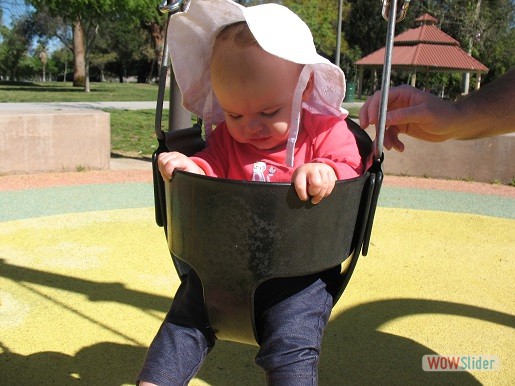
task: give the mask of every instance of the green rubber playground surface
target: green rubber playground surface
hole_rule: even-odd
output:
[[[423,189],[383,187],[368,256],[361,257],[347,289],[334,309],[323,343],[320,367],[320,385],[418,384],[515,385],[515,258],[515,198]],[[0,383],[7,385],[118,385],[133,384],[148,347],[166,312],[179,282],[174,271],[162,229],[155,225],[152,186],[148,183],[116,183],[0,191]],[[256,347],[219,341],[191,385],[264,385],[265,381],[260,369],[253,364]],[[422,364],[423,355],[467,356],[470,364],[495,356],[498,368],[492,371],[475,368],[464,371],[423,371]]]

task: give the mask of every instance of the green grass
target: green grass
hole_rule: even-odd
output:
[[[358,107],[352,107],[347,109],[349,112],[349,117],[351,118],[355,118],[355,119],[359,118],[359,112],[360,108]]]
[[[0,82],[0,103],[43,102],[88,102],[111,101],[155,101],[157,98],[158,86],[151,84],[121,83],[91,83],[90,88],[91,92],[87,93],[80,87],[73,87],[71,82]]]
[[[157,141],[154,130],[155,114],[155,110],[115,110],[107,109],[103,111],[110,113],[111,129],[111,149],[112,153],[131,157],[141,157],[146,158],[151,156],[157,146]],[[167,131],[168,117],[168,110],[163,110],[162,129]]]

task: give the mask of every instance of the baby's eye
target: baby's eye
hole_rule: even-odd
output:
[[[279,111],[281,109],[275,109],[277,110],[269,111],[265,111],[261,112],[261,115],[267,117],[272,117],[276,115]]]
[[[237,120],[237,119],[241,118],[241,115],[227,113],[228,117],[229,117],[233,120]]]

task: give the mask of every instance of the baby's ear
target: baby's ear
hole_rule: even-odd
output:
[[[310,99],[314,89],[314,82],[315,84],[314,77],[314,73],[311,73],[310,78],[303,93],[302,98],[302,102],[306,102]]]

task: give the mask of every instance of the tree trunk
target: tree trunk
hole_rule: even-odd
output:
[[[83,27],[81,22],[78,19],[73,26],[73,41],[74,63],[74,70],[73,87],[84,87],[86,74],[85,61],[84,33]]]
[[[470,82],[470,74],[469,72],[465,72],[462,77],[462,94],[464,95],[468,94],[469,90]],[[467,52],[469,56],[471,56],[472,52],[473,45],[472,38],[469,38]]]
[[[90,81],[89,77],[90,73],[90,54],[98,31],[99,25],[91,22],[87,24],[85,32],[85,74],[84,91],[90,93]]]
[[[65,60],[64,65],[63,81],[64,84],[66,82],[67,72],[68,68],[67,70],[67,60]]]
[[[471,73],[467,72],[463,74],[462,81],[462,94],[468,94],[470,85],[470,74]],[[479,18],[482,0],[478,0],[476,4],[472,22],[472,25],[476,26]],[[473,44],[475,36],[469,36],[468,43],[467,52],[469,56],[472,56]],[[471,32],[475,35],[478,32],[476,31]]]
[[[160,72],[164,51],[164,47],[165,35],[166,29],[155,21],[151,21],[147,26],[150,33],[155,54],[155,58],[158,68],[158,75]]]
[[[89,59],[88,61],[86,57],[85,68],[85,78],[84,87],[84,91],[88,93],[90,92],[90,88],[89,71]]]
[[[46,82],[46,66],[48,58],[45,50],[44,50],[40,52],[39,57],[41,61],[42,65],[42,81],[45,82]]]

